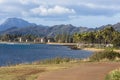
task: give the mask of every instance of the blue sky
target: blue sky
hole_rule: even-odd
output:
[[[118,22],[120,22],[120,0],[0,0],[0,23],[1,23],[6,19],[12,17],[16,17],[24,19],[30,22],[36,23],[39,24],[48,25],[65,24],[70,24],[80,27],[78,26],[89,27],[97,27],[108,24],[114,24]]]

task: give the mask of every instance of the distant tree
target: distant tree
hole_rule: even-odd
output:
[[[109,28],[104,28],[106,29],[102,30],[102,34],[104,38],[105,42],[105,44],[110,43],[111,43],[113,36],[112,35],[115,30],[115,29],[111,27],[107,27]]]
[[[100,31],[95,32],[94,36],[95,34],[95,43],[99,43],[100,44],[104,42],[104,37],[103,39],[102,31],[98,30]]]
[[[29,34],[25,35],[21,37],[25,40],[32,41],[36,38],[36,36]]]
[[[116,31],[116,32],[113,33],[113,35],[112,44],[115,46],[113,47],[117,47],[120,46],[120,33]]]
[[[88,32],[87,37],[88,35],[88,40],[87,38],[88,43],[94,43],[95,41],[95,36],[94,32]]]
[[[82,40],[81,41],[82,37],[82,34],[75,33],[73,36],[73,41],[76,42],[81,42]]]
[[[69,35],[65,33],[61,34],[57,34],[54,39],[55,39],[56,42],[64,43],[68,43],[71,42],[71,37],[72,39],[71,35]]]
[[[2,34],[1,40],[3,41],[7,41],[11,40],[11,36],[8,34],[4,34],[3,36]]]
[[[113,44],[115,46],[120,46],[120,32],[116,31],[113,27],[110,26],[106,28],[105,29],[92,32],[79,33],[75,33],[73,36],[74,43],[75,42],[90,43],[107,44]]]
[[[54,39],[55,39],[56,42],[62,42],[60,41],[61,35],[59,34],[57,34]]]

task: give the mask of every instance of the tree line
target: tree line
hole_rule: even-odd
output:
[[[113,44],[115,46],[120,46],[120,32],[116,31],[113,27],[109,27],[105,28],[102,30],[95,31],[91,32],[77,33],[74,34],[73,37],[74,42],[79,43],[89,43],[104,44]]]
[[[36,37],[37,39],[37,36],[29,34],[25,35],[12,34],[3,34],[5,35],[0,35],[0,40],[3,41],[9,41],[14,42],[19,41],[19,38],[22,38],[24,40],[33,41]]]
[[[55,34],[57,35],[53,37],[49,37],[52,38],[52,41],[62,43],[74,43],[72,42],[77,43],[85,43],[90,44],[88,43],[97,44],[113,44],[115,46],[120,46],[120,32],[116,31],[113,27],[108,27],[101,30],[98,30],[90,32],[78,33],[76,33],[72,35],[66,33],[60,34]],[[18,38],[20,37],[25,40],[27,39],[29,41],[34,41],[34,39],[38,38],[42,38],[39,36],[29,34],[25,35],[11,34],[3,34],[5,35],[0,35],[0,40],[3,41],[19,41]],[[46,36],[45,38],[47,38]]]
[[[72,43],[73,42],[73,38],[72,35],[70,35],[65,33],[63,34],[58,34],[55,36],[51,37],[47,36],[49,37],[45,36],[38,36],[30,34],[23,35],[13,34],[8,34],[0,35],[0,40],[3,41],[17,42],[18,41],[19,43],[19,38],[22,38],[23,41],[26,41],[27,40],[32,42],[33,41],[38,38],[50,39],[52,42],[65,43]]]

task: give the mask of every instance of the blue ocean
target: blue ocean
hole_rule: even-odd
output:
[[[85,58],[90,56],[93,52],[82,50],[72,50],[66,46],[55,45],[41,44],[0,44],[0,66],[5,66],[11,64],[27,63],[31,63],[32,62],[41,60],[54,58],[56,57],[60,57],[75,58]]]

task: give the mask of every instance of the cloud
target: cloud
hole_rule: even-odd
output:
[[[11,15],[11,14],[15,14],[17,15],[19,11],[19,15],[17,16],[21,16],[26,17],[24,16],[31,17],[39,17],[44,18],[48,16],[48,17],[57,16],[58,16],[58,18],[62,16],[72,16],[70,15],[81,16],[88,16],[93,15],[91,16],[95,15],[102,16],[100,15],[109,16],[113,16],[119,13],[120,13],[120,5],[117,3],[120,3],[120,1],[118,0],[115,1],[111,0],[99,0],[95,1],[95,0],[94,1],[88,0],[59,0],[60,1],[52,0],[10,0],[12,1],[6,0],[0,0],[0,12],[4,12],[6,15],[6,12]],[[64,17],[66,18],[68,17]]]
[[[120,16],[116,14],[120,14],[120,4],[119,6],[120,0],[88,0],[0,0],[0,19],[10,17],[14,17],[29,18],[27,19],[32,18],[30,19],[38,18],[44,20],[53,21],[53,22],[57,20],[58,21],[66,22],[66,20],[73,22],[74,19],[76,19],[76,23],[77,21],[79,25],[79,21],[83,20],[85,19],[82,19],[87,17],[89,18],[93,18],[93,23],[95,19],[96,18],[100,18],[100,16],[108,17],[112,17],[110,20],[112,21],[111,19],[115,17],[112,16],[116,16],[118,17]],[[118,18],[116,18],[114,19],[118,20]],[[86,24],[88,23],[85,20]],[[93,17],[90,17],[88,16],[92,16]],[[109,19],[110,18],[108,18],[105,20]],[[82,18],[80,17],[83,16]]]
[[[65,7],[63,6],[56,5],[54,6],[46,6],[40,5],[42,6],[35,7],[31,9],[31,7],[29,10],[21,12],[23,13],[21,14],[25,17],[40,18],[44,20],[49,20],[56,21],[56,20],[60,21],[64,20],[62,21],[69,20],[69,16],[77,14],[76,13],[76,11],[74,9]]]
[[[92,3],[79,3],[79,5],[83,6],[94,9],[107,9],[114,10],[112,9],[116,10],[120,10],[120,6],[118,5],[105,5],[97,3],[98,4]]]
[[[75,13],[74,9],[70,9],[65,7],[60,6],[56,6],[49,8],[51,7],[40,6],[37,8],[31,9],[30,12],[36,15],[45,16],[50,16],[59,15],[70,14],[74,14]]]
[[[21,4],[25,5],[34,4],[39,4],[39,0],[18,0]]]
[[[0,3],[3,3],[5,1],[1,0],[0,1]]]

